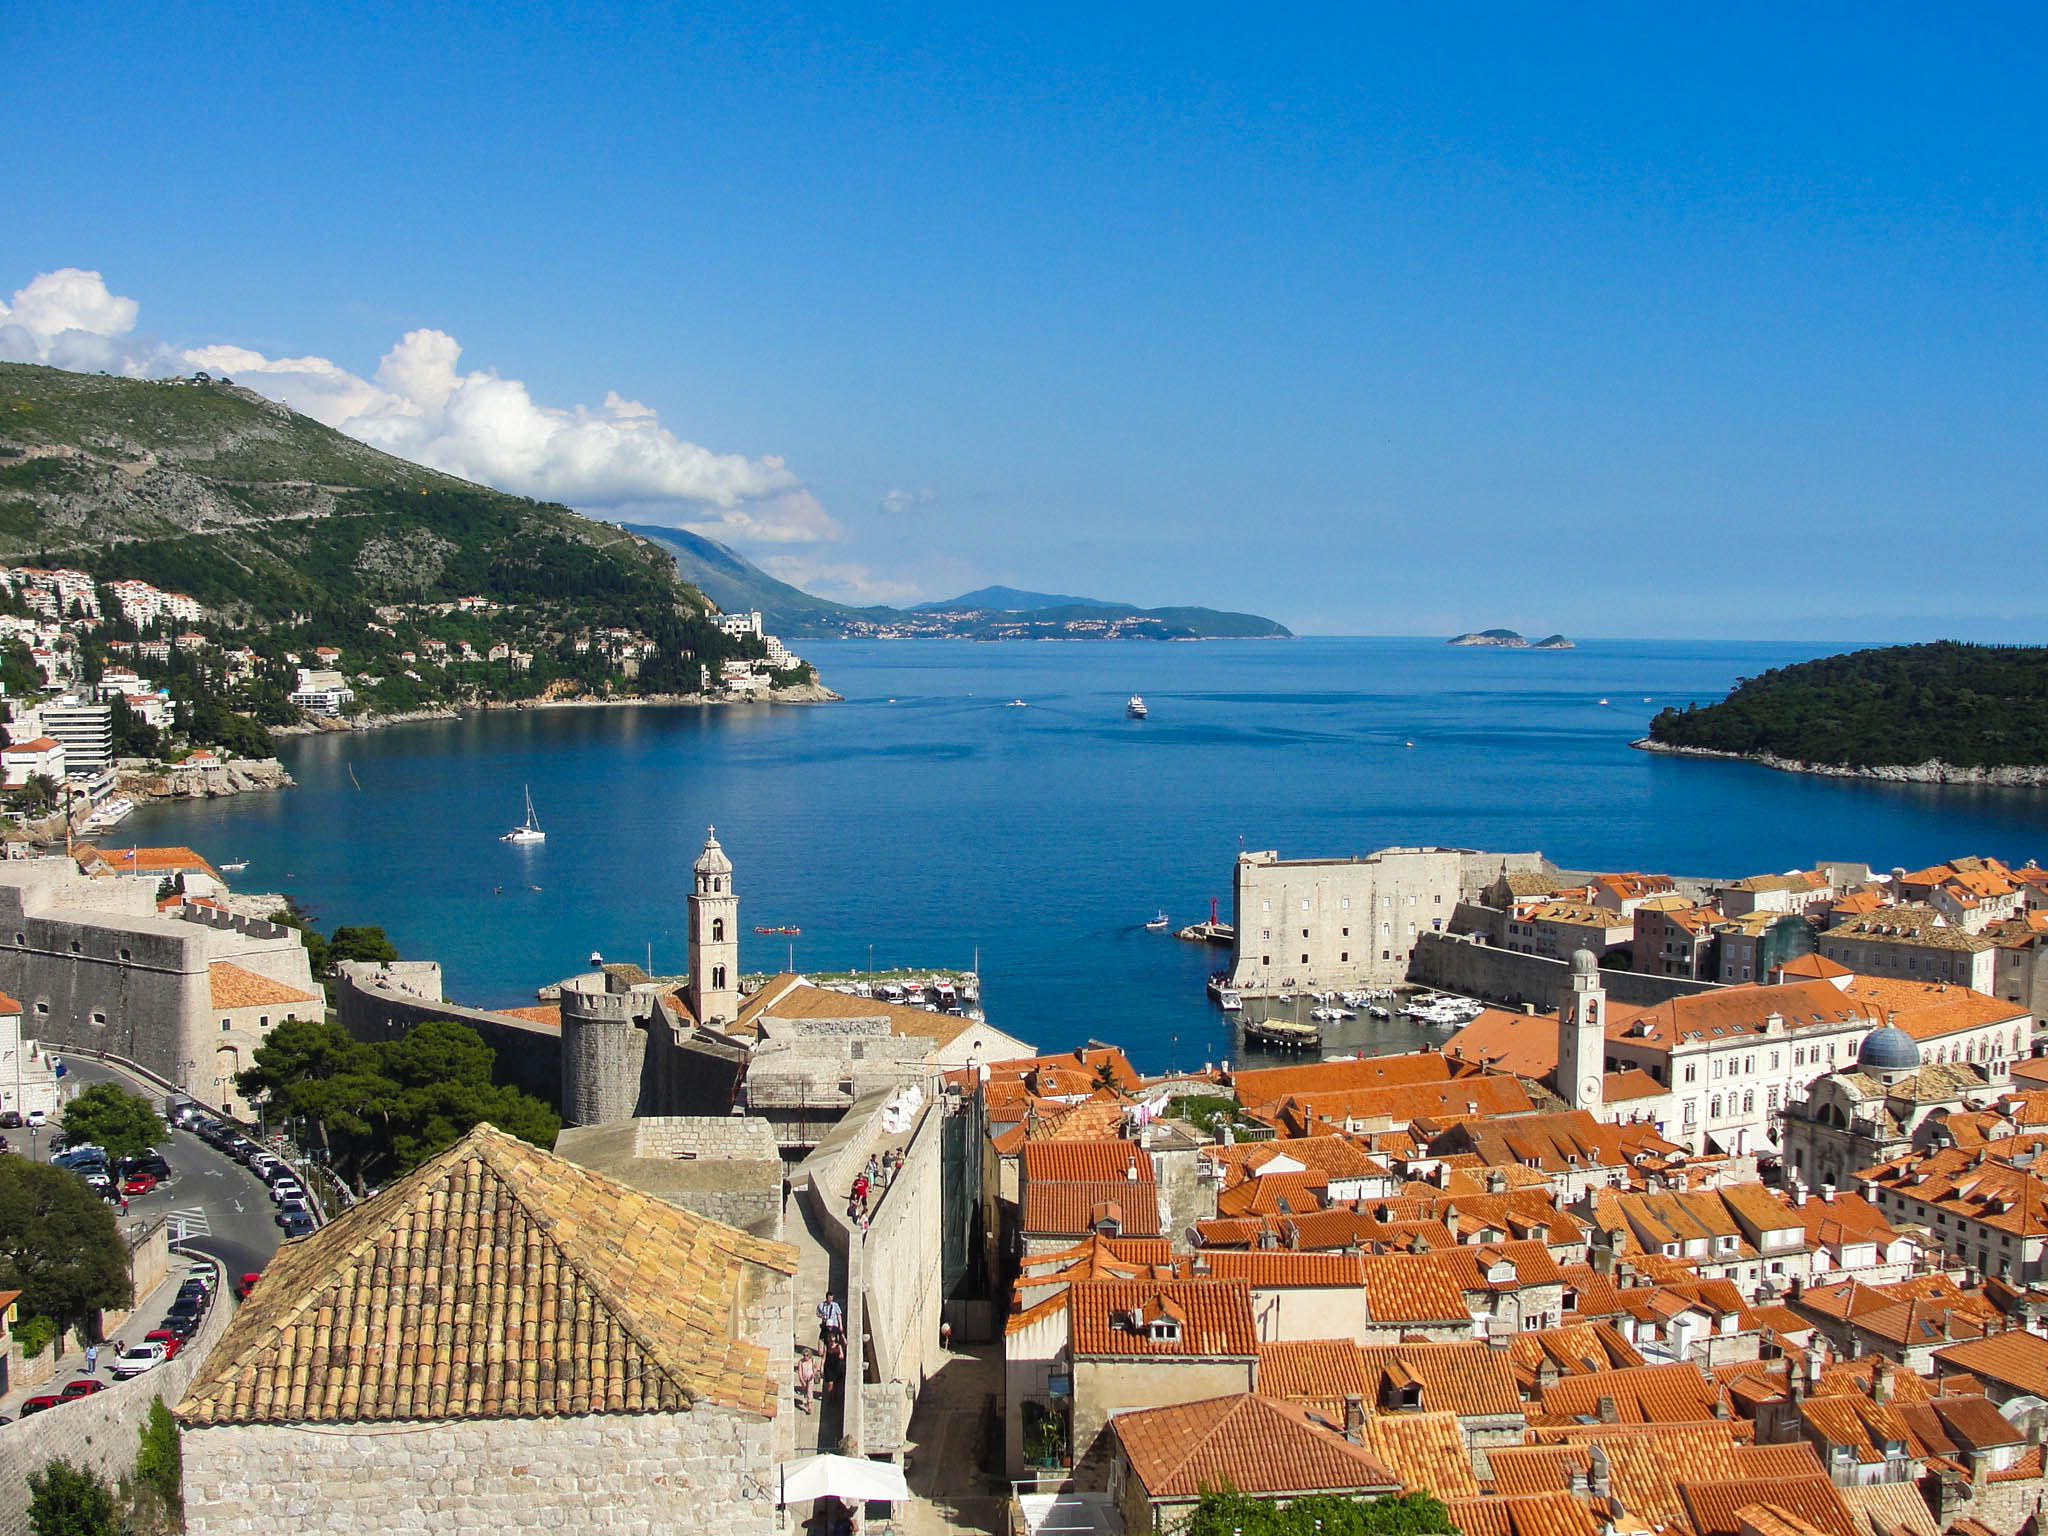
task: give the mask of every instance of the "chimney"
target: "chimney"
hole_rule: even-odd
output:
[[[1348,1438],[1357,1439],[1364,1423],[1364,1399],[1361,1394],[1346,1394],[1344,1401],[1344,1429]]]
[[[1803,1294],[1804,1282],[1802,1277],[1795,1275],[1790,1280],[1787,1295],[1788,1302],[1797,1302]]]
[[[1596,1418],[1600,1424],[1615,1424],[1619,1422],[1618,1410],[1615,1398],[1610,1395],[1601,1395],[1597,1400]]]
[[[1836,1190],[1832,1183],[1824,1183],[1821,1187],[1821,1194],[1824,1203],[1833,1204]]]
[[[1892,1375],[1887,1368],[1888,1362],[1882,1357],[1876,1357],[1873,1362],[1871,1397],[1874,1402],[1881,1405],[1891,1402],[1894,1386]]]
[[[1792,1193],[1794,1207],[1802,1207],[1807,1203],[1808,1195],[1808,1190],[1803,1182],[1795,1182]]]
[[[1604,1499],[1611,1497],[1611,1470],[1607,1454],[1602,1446],[1596,1444],[1591,1448],[1588,1479],[1589,1489],[1594,1497]],[[1609,1400],[1603,1399],[1603,1404]]]

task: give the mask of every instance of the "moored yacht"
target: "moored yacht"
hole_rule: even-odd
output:
[[[1135,719],[1145,719],[1149,713],[1148,707],[1142,697],[1134,694],[1127,701],[1126,712],[1129,717]]]

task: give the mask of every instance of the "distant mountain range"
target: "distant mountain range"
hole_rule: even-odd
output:
[[[1193,639],[1287,637],[1292,632],[1266,617],[1197,607],[1144,608],[1096,599],[991,586],[952,599],[905,609],[852,606],[817,597],[769,575],[723,544],[680,528],[632,523],[625,528],[674,555],[681,578],[697,587],[725,612],[760,610],[766,629],[786,639],[851,637],[1078,638]]]

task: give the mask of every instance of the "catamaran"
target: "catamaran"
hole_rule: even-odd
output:
[[[538,825],[529,787],[525,793],[526,818],[524,823],[508,831],[501,836],[501,841],[518,844],[534,844],[545,842],[545,833]]]

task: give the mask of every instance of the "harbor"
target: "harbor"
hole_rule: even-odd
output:
[[[1427,1048],[1481,1012],[1486,1005],[1474,999],[1412,987],[1351,991],[1256,994],[1230,989],[1226,971],[1211,976],[1208,993],[1233,1027],[1241,1058],[1247,1062],[1399,1054]]]

